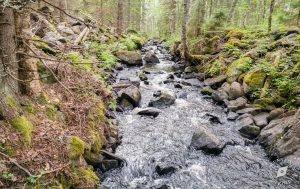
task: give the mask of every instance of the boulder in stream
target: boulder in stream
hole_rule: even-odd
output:
[[[143,65],[142,58],[141,54],[139,52],[135,51],[128,51],[123,50],[116,52],[117,59],[118,58],[124,63],[129,66],[141,66]]]
[[[223,90],[219,90],[212,93],[212,99],[216,101],[217,102],[223,102],[228,99],[228,94]]]
[[[139,104],[141,100],[141,95],[140,91],[136,86],[132,85],[124,89],[122,89],[119,93],[118,91],[119,100],[120,102],[125,99],[126,100],[132,104],[134,108],[135,107],[139,106]]]
[[[144,57],[145,62],[151,64],[153,64],[160,63],[159,59],[155,54],[154,52],[150,51],[146,53]]]
[[[175,96],[172,95],[168,93],[164,92],[162,92],[158,97],[153,100],[150,101],[149,104],[150,107],[163,108],[170,106],[174,104],[176,99]]]
[[[205,80],[204,83],[205,86],[210,86],[214,89],[217,89],[218,88],[226,81],[227,77],[228,76],[222,75],[220,76],[219,76],[215,78],[210,78]]]
[[[205,126],[200,126],[195,132],[192,137],[191,143],[191,147],[196,149],[197,150],[201,150],[205,152],[205,153],[214,154],[220,154],[222,151],[225,145]]]
[[[147,108],[141,109],[137,109],[135,113],[138,115],[148,116],[157,117],[161,112],[161,110],[155,108],[149,107]]]

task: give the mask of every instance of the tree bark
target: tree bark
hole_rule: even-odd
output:
[[[120,35],[122,33],[123,27],[123,0],[118,0],[118,4],[117,19],[117,33]]]
[[[268,31],[270,32],[272,29],[272,19],[274,10],[275,0],[271,0],[270,6],[270,10],[268,22]]]
[[[22,55],[19,55],[19,77],[21,81],[20,83],[22,93],[32,97],[36,97],[40,94],[42,90],[39,78],[38,70],[37,65],[37,59]],[[16,30],[17,34],[23,38],[19,43],[19,50],[20,50],[26,54],[32,56],[34,55],[32,51],[33,50],[35,50],[29,39],[31,39],[33,35],[30,28],[31,28],[30,23],[30,12],[25,10],[23,11],[18,12],[20,13],[15,14],[16,22]]]
[[[14,11],[10,8],[4,8],[0,6],[1,11],[0,12],[0,68],[0,91],[13,94],[19,92],[18,82],[15,78],[19,78],[18,75],[18,64],[16,54],[16,48],[17,50],[16,41],[16,35]]]
[[[131,24],[131,0],[128,0],[127,5],[128,9],[127,12],[128,10],[127,21],[127,27],[130,28]]]
[[[297,20],[297,24],[299,27],[300,23],[300,6],[299,8]]]
[[[170,21],[171,25],[171,30],[170,30],[172,34],[174,34],[176,30],[176,18],[177,20],[176,9],[177,5],[176,4],[176,0],[172,0],[170,1],[171,5],[170,3],[171,13],[171,18],[170,16],[171,23]]]
[[[188,59],[189,55],[189,51],[187,43],[187,24],[189,16],[189,0],[184,0],[184,5],[183,3],[184,9],[184,13],[182,25],[182,39],[183,53],[183,57],[184,59]]]
[[[266,12],[267,0],[263,0],[263,11],[262,15],[263,17],[263,21],[264,21],[266,16]]]
[[[232,22],[232,18],[233,18],[236,6],[238,2],[238,0],[234,0],[232,3],[230,10],[229,15],[227,19],[227,23],[231,23]]]

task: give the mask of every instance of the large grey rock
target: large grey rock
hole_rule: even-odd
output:
[[[57,27],[58,32],[63,36],[66,37],[71,36],[75,34],[73,30],[70,28],[66,26],[68,25],[64,22],[60,23],[59,23]]]
[[[228,93],[230,101],[231,100],[233,100],[238,98],[244,96],[244,91],[240,83],[236,82],[233,82],[230,86]]]
[[[159,59],[155,54],[154,52],[150,51],[146,53],[144,57],[145,62],[151,64],[160,63]]]
[[[119,92],[118,91],[119,100],[122,101],[124,99],[131,103],[133,106],[134,107],[140,106],[139,105],[139,104],[141,100],[141,94],[139,90],[136,86],[132,85],[124,89]]]
[[[219,76],[215,78],[210,78],[205,80],[204,83],[205,86],[210,86],[214,89],[217,89],[218,88],[226,81],[227,77],[228,76],[222,75],[220,76]]]
[[[223,90],[228,94],[230,91],[230,84],[227,82],[226,82],[222,84],[221,89]]]
[[[249,126],[254,124],[254,121],[252,117],[248,116],[243,118],[239,117],[238,120],[238,122],[237,123],[239,127],[242,127]]]
[[[129,66],[142,66],[143,64],[142,57],[140,53],[135,51],[120,51],[116,52],[117,59],[118,57],[121,61]]]
[[[176,99],[173,95],[170,94],[165,92],[161,92],[160,96],[159,96],[153,100],[150,101],[149,105],[150,107],[163,108],[170,106],[174,104]]]
[[[253,117],[255,124],[261,128],[266,127],[264,126],[268,125],[268,120],[267,118],[269,117],[269,113],[265,112],[263,112]]]
[[[149,116],[153,117],[157,117],[161,112],[161,110],[155,108],[149,107],[147,108],[141,109],[137,109],[135,113],[138,115]]]
[[[239,130],[239,131],[241,134],[243,136],[250,139],[255,139],[260,133],[260,128],[257,126],[252,125],[248,125],[246,126],[245,126],[240,129]]]
[[[205,86],[207,87],[203,87],[200,92],[204,95],[211,95],[216,91],[214,90],[209,86]]]
[[[221,90],[217,90],[219,91],[216,91],[212,93],[212,99],[216,101],[217,102],[223,102],[228,99],[228,95],[225,91]]]
[[[238,114],[243,114],[248,113],[254,116],[260,113],[261,112],[261,108],[247,108],[237,111]]]
[[[222,151],[225,145],[225,144],[220,141],[207,127],[203,125],[204,126],[199,127],[193,135],[192,137],[191,144],[190,146],[196,149],[197,150],[201,150],[207,153],[212,154],[220,154]]]
[[[237,113],[233,112],[229,112],[227,116],[227,118],[229,121],[233,121],[237,119],[239,116]]]
[[[284,113],[285,110],[282,108],[279,108],[272,110],[269,115],[267,119],[269,120],[267,121],[269,121],[273,120],[277,118]]]
[[[280,119],[272,120],[269,125],[262,129],[260,136],[258,138],[260,143],[265,147],[268,154],[273,157],[279,158],[283,158],[291,164],[300,169],[300,120],[300,108],[293,117],[291,116]]]
[[[227,104],[227,108],[232,111],[236,111],[241,109],[245,107],[247,103],[247,99],[243,97],[240,97],[235,100],[228,101],[226,104]]]
[[[46,33],[46,34],[43,39],[44,42],[48,44],[51,48],[62,48],[63,46],[62,42],[60,41],[64,38],[58,34],[57,34],[53,32],[50,32]]]

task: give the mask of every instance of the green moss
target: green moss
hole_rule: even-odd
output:
[[[102,149],[102,147],[104,143],[101,139],[102,138],[98,135],[100,134],[94,134],[96,133],[92,134],[91,150],[92,153],[99,154],[101,149]]]
[[[37,113],[36,112],[36,111],[32,103],[28,103],[25,107],[26,108],[24,108],[26,112],[33,114]]]
[[[138,75],[138,76],[141,81],[145,81],[149,79],[148,78],[147,76],[144,72],[140,72]]]
[[[244,32],[240,30],[236,29],[229,31],[227,35],[226,34],[226,38],[230,39],[231,38],[243,39],[241,38],[244,36]]]
[[[245,70],[249,69],[249,68],[252,64],[252,59],[249,57],[243,57],[233,62],[228,68],[226,74],[228,76],[227,80],[230,84],[231,83],[237,80],[241,74],[245,72]]]
[[[0,152],[4,153],[9,156],[11,156],[15,154],[15,150],[10,145],[4,144],[0,144]]]
[[[100,185],[100,180],[98,176],[96,174],[91,167],[85,168],[79,167],[81,168],[76,168],[74,174],[74,179],[72,180],[74,188],[97,188],[98,185]]]
[[[104,103],[102,102],[98,102],[95,106],[91,108],[88,116],[89,122],[90,127],[92,128],[96,128],[101,124],[105,123],[107,119],[106,116],[106,108]]]
[[[50,101],[48,95],[44,92],[42,92],[37,98],[38,103],[42,105],[44,105],[48,103]]]
[[[49,119],[54,120],[56,120],[57,116],[58,108],[57,106],[53,104],[49,104],[46,108],[46,115],[47,115]]]
[[[65,54],[65,58],[71,61],[72,62],[81,62],[82,58],[81,57],[78,53],[74,52],[72,52],[70,53],[66,55]]]
[[[74,67],[79,68],[77,69],[88,71],[92,71],[93,69],[93,64],[91,63],[95,62],[91,59],[82,59],[79,61],[77,61],[81,64],[74,64]]]
[[[43,83],[52,84],[56,83],[57,81],[56,79],[50,71],[45,66],[41,61],[37,61],[38,72],[39,74],[40,79]]]
[[[214,90],[210,87],[204,87],[201,91],[202,94],[205,95],[211,95],[216,91]]]
[[[23,141],[26,147],[30,145],[31,143],[31,135],[33,130],[33,126],[31,122],[29,122],[27,118],[23,116],[19,116],[21,117],[17,117],[10,121],[10,123],[12,126],[14,128],[21,134]]]
[[[84,153],[86,146],[85,142],[80,139],[80,138],[76,136],[72,136],[74,137],[71,137],[71,140],[69,146],[69,158],[72,160],[78,160]]]
[[[143,47],[144,43],[143,39],[140,37],[136,35],[131,35],[130,38],[136,45],[138,49],[141,49]]]
[[[266,73],[259,69],[255,70],[253,70],[247,73],[244,79],[244,81],[249,89],[249,91],[253,91],[259,89],[261,89],[263,87],[266,77]]]
[[[14,109],[18,107],[18,103],[13,97],[9,96],[7,96],[5,102],[6,100],[6,103],[9,107]]]

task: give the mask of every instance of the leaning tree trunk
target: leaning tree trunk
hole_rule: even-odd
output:
[[[238,0],[234,0],[232,3],[230,10],[229,15],[227,19],[227,23],[231,23],[232,22],[232,18],[233,18],[236,6],[238,2]]]
[[[15,24],[14,13],[13,9],[9,8],[4,8],[0,6],[1,11],[0,12],[0,68],[0,91],[7,93],[17,93],[19,92],[18,81],[17,82],[18,74],[18,64],[16,54],[16,35]]]
[[[118,0],[118,4],[117,19],[117,33],[120,35],[122,33],[123,27],[123,0]]]
[[[268,31],[270,32],[272,29],[272,19],[274,10],[275,0],[271,0],[270,8],[270,12],[268,22]]]
[[[183,53],[183,57],[184,59],[188,59],[189,55],[189,51],[187,43],[187,25],[189,13],[189,0],[184,0],[184,13],[182,25],[182,39]]]

